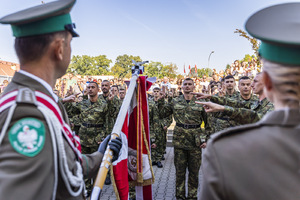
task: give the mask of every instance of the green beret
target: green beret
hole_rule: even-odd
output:
[[[285,3],[282,4],[271,6],[261,10],[252,15],[247,21],[245,27],[249,34],[258,39],[261,40],[261,43],[259,51],[260,56],[268,60],[276,63],[292,65],[300,65],[300,3]]]
[[[11,24],[12,29],[14,37],[22,37],[39,35],[56,32],[67,30],[71,33],[74,38],[79,36],[74,30],[76,24],[73,24],[69,13],[76,1],[77,0],[59,0],[52,2],[43,4],[14,13],[6,16],[0,19],[0,23],[5,24]]]

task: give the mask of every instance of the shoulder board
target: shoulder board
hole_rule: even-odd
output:
[[[16,98],[16,102],[19,103],[33,104],[35,105],[37,104],[36,97],[34,91],[33,92],[30,88],[24,87],[19,87],[18,89],[18,93]]]
[[[211,142],[214,142],[224,137],[227,137],[232,136],[236,134],[240,134],[241,131],[249,130],[252,129],[257,128],[261,126],[261,123],[259,122],[251,124],[250,124],[238,126],[236,127],[229,128],[225,130],[224,130],[212,135],[211,138]]]

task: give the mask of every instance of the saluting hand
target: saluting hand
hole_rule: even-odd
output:
[[[109,93],[108,98],[109,101],[112,101],[114,99],[114,95],[111,93]]]

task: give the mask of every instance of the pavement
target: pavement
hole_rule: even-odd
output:
[[[166,150],[165,159],[166,160],[162,161],[163,167],[164,168],[157,168],[157,166],[153,166],[153,169],[155,178],[155,182],[152,186],[152,191],[153,199],[156,200],[175,200],[175,173],[174,158],[174,154],[173,147],[167,147]],[[111,185],[104,185],[102,194],[101,195],[101,200],[116,200],[115,194],[113,190],[113,186]]]
[[[153,200],[176,200],[175,195],[175,177],[174,154],[174,149],[172,144],[173,132],[173,131],[175,123],[174,121],[171,126],[168,128],[167,139],[167,146],[166,150],[165,159],[162,163],[163,164],[163,168],[157,168],[157,166],[153,166],[155,181],[153,185],[152,186],[152,190]],[[116,200],[116,197],[112,185],[104,185],[103,190],[101,196],[101,200]],[[202,172],[200,168],[199,175],[199,180],[202,180]],[[188,191],[187,188],[187,182],[186,185],[186,192]],[[185,176],[188,177],[188,171]],[[199,194],[199,187],[198,189],[198,196]]]

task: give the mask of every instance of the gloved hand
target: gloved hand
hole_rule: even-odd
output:
[[[111,136],[109,134],[99,146],[98,151],[102,153],[103,154],[104,154],[107,147],[107,143],[108,144],[110,148],[113,152],[113,157],[112,162],[113,162],[118,159],[120,150],[122,147],[122,141],[120,137],[118,137],[114,139],[113,139],[109,142]]]

